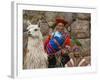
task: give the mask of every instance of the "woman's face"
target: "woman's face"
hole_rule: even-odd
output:
[[[56,27],[57,31],[62,32],[64,32],[64,24],[62,23],[58,23]]]

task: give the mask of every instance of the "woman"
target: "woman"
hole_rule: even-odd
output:
[[[49,57],[48,58],[49,66],[47,67],[56,67],[56,64],[57,60],[55,56],[56,55],[60,54],[59,53],[60,50],[62,52],[60,52],[62,57],[61,60],[62,66],[64,66],[70,59],[67,53],[66,55],[63,48],[67,48],[65,47],[70,48],[71,41],[70,38],[70,34],[69,36],[68,32],[65,31],[65,25],[69,23],[63,19],[56,19],[56,22],[55,25],[56,23],[55,30],[52,34],[48,36],[44,43],[44,48],[47,53]]]

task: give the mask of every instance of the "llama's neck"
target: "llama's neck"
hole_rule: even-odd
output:
[[[39,38],[36,38],[28,37],[28,48],[32,48],[40,44],[40,42]]]

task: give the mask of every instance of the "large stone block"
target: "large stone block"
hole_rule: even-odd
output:
[[[86,20],[79,20],[77,19],[76,21],[71,24],[71,31],[76,38],[89,38],[90,36],[90,25],[89,24],[90,22]]]

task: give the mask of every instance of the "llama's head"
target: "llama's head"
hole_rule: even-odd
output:
[[[28,33],[31,37],[36,38],[42,39],[42,35],[40,31],[40,27],[39,29],[38,25],[35,25],[31,24],[27,27]]]

